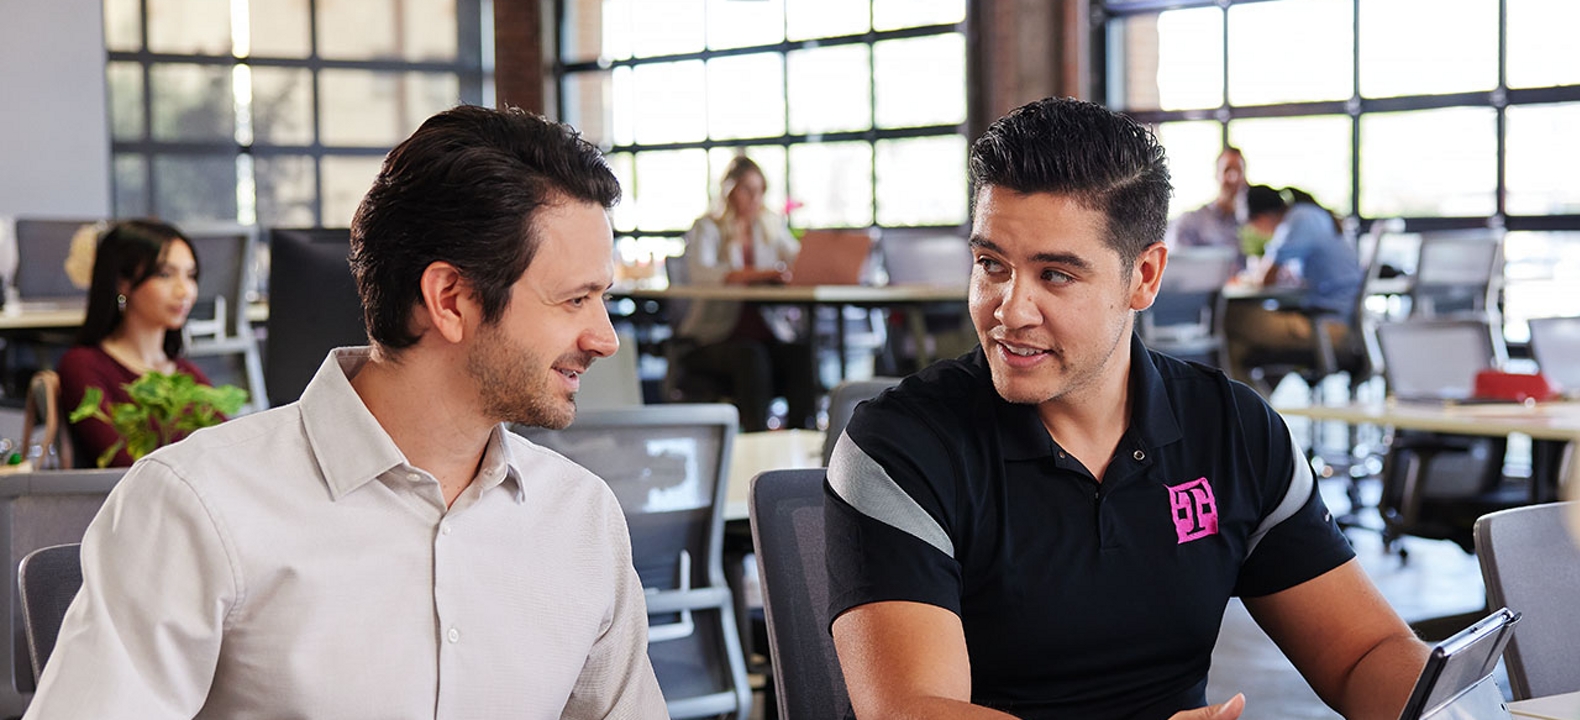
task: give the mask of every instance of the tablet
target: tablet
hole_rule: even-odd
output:
[[[1508,712],[1503,706],[1501,693],[1492,679],[1492,674],[1505,646],[1512,636],[1512,629],[1520,615],[1504,607],[1434,646],[1401,716],[1401,720],[1444,720],[1448,718],[1509,718]]]

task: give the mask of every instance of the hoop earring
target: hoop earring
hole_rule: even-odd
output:
[[[118,294],[116,298],[118,311],[124,313],[126,308],[127,300],[126,296],[123,294]]]

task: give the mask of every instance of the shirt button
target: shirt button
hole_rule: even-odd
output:
[[[420,482],[422,479],[421,474],[413,472],[407,474],[407,479],[411,482]]]
[[[447,631],[447,638],[450,643],[457,643],[460,638],[459,630],[453,627]]]
[[[1139,450],[1134,451],[1133,456],[1135,460],[1140,461],[1144,460],[1145,456],[1144,452],[1138,449]]]
[[[440,532],[444,535],[450,535],[452,531],[452,526],[447,522],[441,524]]]

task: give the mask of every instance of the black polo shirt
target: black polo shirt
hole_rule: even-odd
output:
[[[1203,706],[1210,658],[1229,597],[1272,594],[1320,575],[1354,556],[1321,500],[1309,470],[1280,417],[1248,387],[1230,381],[1219,371],[1151,352],[1132,338],[1132,420],[1101,483],[1053,441],[1032,406],[1007,403],[994,390],[983,351],[935,364],[857,409],[830,462],[826,514],[832,617],[863,603],[901,599],[940,606],[960,615],[969,651],[974,702],[1026,718],[1165,718],[1179,710]]]

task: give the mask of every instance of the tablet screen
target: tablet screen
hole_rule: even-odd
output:
[[[1433,716],[1480,685],[1491,688],[1491,683],[1482,684],[1483,680],[1489,679],[1505,646],[1512,635],[1512,628],[1520,614],[1503,608],[1434,646],[1402,715],[1400,720],[1422,720]]]

